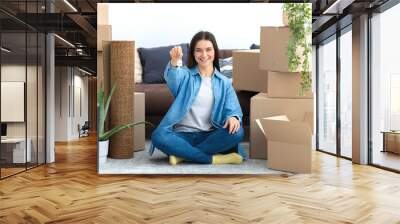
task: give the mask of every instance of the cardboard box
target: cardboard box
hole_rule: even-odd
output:
[[[145,121],[145,93],[139,92],[135,92],[134,95],[134,122],[140,122]],[[145,148],[145,126],[146,125],[142,124],[140,125],[136,125],[133,132],[134,136],[134,151],[138,151],[146,149]]]
[[[268,71],[268,97],[273,98],[313,98],[313,93],[310,91],[305,92],[304,95],[300,95],[301,93],[301,73],[283,72],[276,72]]]
[[[110,90],[110,49],[111,41],[103,41],[102,44],[102,50],[104,51],[97,52],[97,91],[99,91],[102,87],[104,90],[105,94],[108,94]]]
[[[260,53],[259,50],[241,50],[239,51],[233,51],[233,85],[236,90],[243,90],[259,92],[267,92],[268,88],[268,79],[267,81],[268,71],[260,70],[258,65],[259,61],[259,57]]]
[[[97,25],[105,25],[109,24],[109,4],[107,3],[97,3]]]
[[[308,118],[310,113],[303,114],[299,113],[296,117],[289,117],[285,115],[270,117],[261,119],[257,119],[257,123],[260,129],[268,141],[268,156],[267,167],[273,169],[298,173],[311,173],[311,161],[312,157],[311,152],[312,124]]]
[[[257,119],[274,116],[285,114],[289,117],[295,117],[298,113],[303,114],[307,112],[313,112],[313,99],[301,99],[279,98],[270,98],[264,93],[259,93],[251,98],[250,113],[250,158],[255,159],[267,159],[267,142],[264,135],[257,125],[256,120]],[[312,115],[309,120],[313,121]]]
[[[112,39],[112,32],[111,25],[98,25],[97,28],[97,51],[103,51],[103,41],[111,41]]]
[[[260,38],[260,54],[259,63],[260,69],[271,71],[288,72],[290,71],[288,65],[288,56],[286,55],[288,42],[291,35],[291,30],[287,27],[261,27]],[[301,67],[300,64],[299,66],[294,72],[299,72]],[[297,54],[301,55],[302,51]]]

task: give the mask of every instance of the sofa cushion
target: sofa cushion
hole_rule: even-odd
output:
[[[260,49],[260,45],[258,45],[254,43],[250,46],[250,49]]]
[[[221,73],[228,78],[232,78],[232,68],[233,59],[232,57],[228,57],[228,58],[219,59],[220,69]]]
[[[164,116],[173,102],[174,98],[166,84],[146,84],[143,83],[135,85],[135,92],[141,92],[145,93],[145,108],[146,116]],[[248,116],[250,112],[250,98],[258,93],[257,92],[241,91],[236,91],[244,116]]]
[[[229,49],[219,49],[219,58],[222,59],[230,57],[232,57],[233,53],[233,50]]]
[[[143,83],[165,83],[163,76],[164,70],[170,59],[169,52],[175,45],[160,47],[152,48],[139,48],[139,54],[140,58],[143,68]],[[182,48],[183,54],[183,64],[186,65],[188,60],[188,44],[179,44]]]

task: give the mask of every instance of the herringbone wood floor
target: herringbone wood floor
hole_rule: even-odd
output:
[[[56,144],[56,163],[40,167],[7,179],[0,181],[0,223],[224,223],[386,223],[400,223],[400,175],[372,167],[355,165],[348,161],[317,152],[313,154],[313,173],[309,175],[277,176],[128,176],[100,176],[96,174],[96,147],[94,137],[66,144]]]

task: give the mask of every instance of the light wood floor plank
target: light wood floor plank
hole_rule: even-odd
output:
[[[0,223],[166,223],[375,223],[400,223],[400,175],[372,167],[353,164],[349,161],[318,152],[313,152],[313,173],[306,175],[217,175],[186,175],[182,176],[164,175],[107,175],[101,176],[96,173],[96,139],[92,136],[81,140],[56,144],[56,163],[43,166],[0,181]]]

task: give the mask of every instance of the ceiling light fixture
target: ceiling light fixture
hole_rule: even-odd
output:
[[[354,2],[356,0],[337,0],[327,8],[322,14],[326,15],[329,14],[333,15],[333,14],[337,15],[338,14],[342,14],[344,9],[346,8]]]
[[[77,66],[78,70],[79,70],[84,73],[90,76],[94,75],[93,74],[89,72],[78,67]]]
[[[10,53],[12,51],[4,47],[1,47],[1,49],[0,47],[1,51],[3,51],[7,53]]]
[[[82,50],[84,49],[78,48],[77,47],[76,51],[78,55],[86,55],[86,53]]]
[[[65,4],[66,3],[73,11],[78,12],[78,10],[69,2],[67,1],[69,0],[63,0]]]
[[[74,45],[65,39],[60,36],[56,34],[53,35],[65,43],[73,48],[75,48],[75,45]]]

